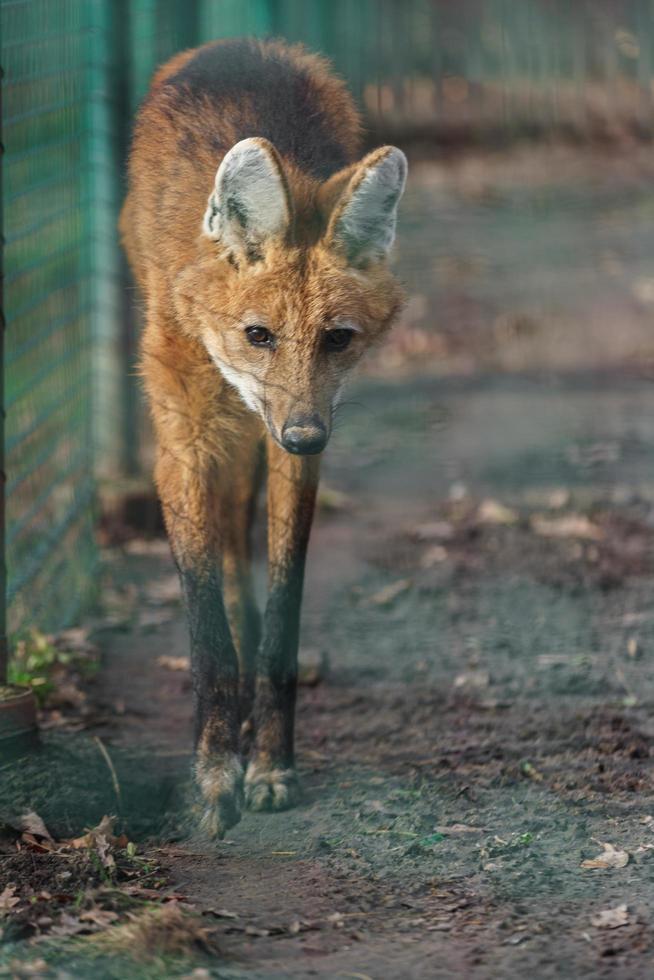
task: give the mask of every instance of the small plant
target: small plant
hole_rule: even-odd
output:
[[[92,673],[98,664],[89,643],[67,645],[65,633],[58,637],[46,635],[34,628],[30,628],[23,637],[16,639],[9,663],[8,682],[12,684],[31,687],[40,705],[44,703],[51,692],[56,689],[58,678],[72,669],[86,674]]]

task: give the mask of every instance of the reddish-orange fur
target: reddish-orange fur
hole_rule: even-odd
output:
[[[129,169],[129,192],[121,218],[121,236],[146,306],[140,365],[157,438],[156,478],[173,551],[182,576],[197,663],[194,680],[197,709],[197,775],[207,806],[205,826],[220,835],[240,813],[239,723],[256,728],[248,778],[249,803],[257,808],[287,806],[293,794],[293,712],[297,639],[304,560],[318,476],[318,456],[289,455],[279,443],[289,418],[321,417],[329,427],[336,392],[348,370],[388,326],[400,302],[399,290],[383,261],[371,261],[356,269],[334,245],[340,216],[362,180],[389,153],[386,147],[357,164],[360,121],[345,87],[318,57],[278,43],[239,42],[248,57],[274,60],[280,71],[301,72],[311,99],[319,106],[332,152],[345,166],[320,178],[264,139],[261,148],[281,176],[291,217],[284,234],[270,240],[255,258],[231,253],[202,232],[202,220],[220,161],[232,145],[275,124],[258,118],[256,100],[247,84],[227,95],[190,97],[179,79],[199,53],[184,51],[158,70],[137,121]],[[270,595],[257,671],[260,630],[250,582],[248,535],[263,446],[268,465]],[[325,330],[343,315],[358,326],[349,349],[335,356],[324,351]],[[243,323],[254,314],[263,317],[275,336],[275,352],[256,350],[244,340]],[[215,364],[227,365],[246,385],[252,384],[263,407],[261,414],[251,411]],[[227,43],[197,50],[205,58],[235,57]],[[297,138],[311,139],[311,119],[305,120],[308,133]],[[240,718],[233,708],[240,698]]]

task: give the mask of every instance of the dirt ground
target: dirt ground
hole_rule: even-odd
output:
[[[101,651],[100,671],[47,718],[41,745],[0,766],[0,975],[71,977],[204,977],[497,978],[648,978],[654,975],[654,720],[654,400],[651,383],[651,273],[647,264],[650,164],[638,159],[625,174],[614,161],[595,161],[592,176],[565,157],[567,198],[552,192],[553,158],[539,169],[519,154],[511,162],[426,168],[410,189],[400,261],[411,297],[404,323],[349,395],[325,459],[323,490],[309,555],[303,622],[297,740],[304,799],[296,809],[276,815],[248,814],[223,842],[208,844],[194,836],[189,783],[191,703],[185,629],[176,580],[165,540],[136,537],[105,549],[101,612],[85,627]],[[65,848],[57,857],[40,836],[33,845],[15,830],[26,810],[37,811],[56,841],[73,839],[111,813],[132,850],[117,844],[115,869]],[[148,927],[133,935],[145,914],[168,936],[188,930],[182,956]],[[264,596],[263,531],[258,531],[256,568]]]
[[[654,404],[647,379],[588,375],[555,382],[536,378],[360,383],[326,464],[322,503],[311,545],[302,643],[304,668],[298,715],[298,758],[305,796],[298,809],[275,815],[248,814],[223,843],[207,845],[191,837],[185,793],[189,756],[190,700],[186,635],[171,563],[164,542],[135,540],[107,553],[109,613],[96,625],[104,662],[90,689],[94,711],[79,734],[46,733],[41,755],[26,755],[11,781],[12,806],[36,809],[55,836],[66,836],[117,811],[122,829],[165,868],[166,887],[212,924],[220,954],[192,963],[216,976],[469,977],[650,977],[654,966],[650,904],[654,895],[653,741],[654,639],[652,540],[654,533]],[[621,854],[608,869],[582,866],[605,851],[605,843]],[[94,736],[108,749],[120,787],[120,802]],[[602,927],[599,913],[624,907],[615,928]],[[92,975],[118,976],[108,958],[93,965]],[[83,957],[69,976],[86,976]]]

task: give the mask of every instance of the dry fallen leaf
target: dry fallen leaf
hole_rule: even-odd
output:
[[[89,923],[82,922],[79,918],[67,912],[63,912],[59,918],[58,923],[51,928],[51,935],[62,937],[67,937],[86,932],[87,933],[91,931]]]
[[[20,829],[37,837],[42,837],[52,842],[53,839],[44,822],[40,816],[33,811],[28,811],[20,817]]]
[[[490,675],[488,671],[482,670],[470,670],[457,675],[454,679],[453,686],[458,689],[463,688],[474,688],[479,689],[488,687],[490,684]]]
[[[55,851],[57,849],[57,845],[52,841],[44,838],[40,838],[25,831],[20,838],[21,844],[26,846],[28,850],[34,851],[38,853],[47,853]]]
[[[386,586],[366,599],[364,604],[373,606],[384,607],[389,606],[401,595],[410,589],[412,585],[412,580],[407,578],[399,580]]]
[[[102,928],[106,927],[118,919],[118,914],[112,911],[96,907],[79,914],[80,922],[91,923]]]
[[[190,671],[190,658],[183,656],[176,656],[160,655],[156,661],[158,665],[172,671]]]
[[[101,862],[105,868],[111,868],[115,866],[115,861],[111,851],[113,846],[126,846],[126,838],[117,838],[112,834],[116,817],[104,815],[97,827],[90,829],[85,835],[63,842],[63,843],[75,849],[86,849],[95,850],[100,858]]]
[[[617,869],[625,867],[629,861],[629,856],[628,852],[619,849],[610,843],[600,842],[604,851],[595,858],[582,861],[580,867],[586,869]]]
[[[105,814],[101,819],[100,823],[95,827],[89,830],[89,834],[94,835],[99,834],[111,837],[113,835],[113,831],[116,818],[115,816],[110,816]]]
[[[629,918],[627,904],[622,904],[614,908],[602,910],[591,917],[591,924],[597,928],[606,929],[614,929],[629,924]]]
[[[238,914],[232,911],[225,909],[214,909],[213,907],[209,907],[204,910],[203,914],[207,915],[211,915],[217,918],[236,919],[240,918]]]
[[[485,524],[506,525],[515,524],[519,518],[519,514],[514,510],[493,499],[485,499],[480,505],[477,512],[477,520],[481,523]]]
[[[0,914],[8,912],[16,906],[20,902],[20,898],[15,893],[15,885],[7,885],[0,895]]]
[[[534,515],[531,519],[530,523],[533,531],[540,536],[555,538],[574,538],[597,541],[603,539],[604,534],[601,528],[584,515],[574,514],[569,514],[559,517],[552,517],[541,515]]]
[[[448,554],[446,548],[438,544],[436,544],[429,547],[423,554],[420,559],[420,567],[427,570],[447,560]]]
[[[160,889],[146,887],[139,885],[124,885],[121,889],[124,893],[132,896],[163,903],[178,902],[188,902],[188,897],[180,893],[167,891],[163,893]]]

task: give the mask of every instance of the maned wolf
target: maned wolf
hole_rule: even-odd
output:
[[[203,799],[203,828],[218,837],[239,820],[243,799],[255,811],[291,806],[297,794],[293,744],[299,622],[305,558],[318,479],[319,455],[329,438],[335,406],[347,377],[361,356],[389,326],[400,305],[402,293],[386,266],[407,169],[404,153],[387,145],[358,160],[360,124],[351,96],[321,58],[286,44],[245,39],[222,41],[179,54],[158,71],[137,120],[129,168],[129,191],[121,218],[122,238],[146,307],[140,362],[157,438],[156,481],[189,615],[196,722],[196,777]],[[269,595],[261,628],[250,575],[249,533],[265,449],[267,464]],[[251,743],[244,776],[240,736]]]

